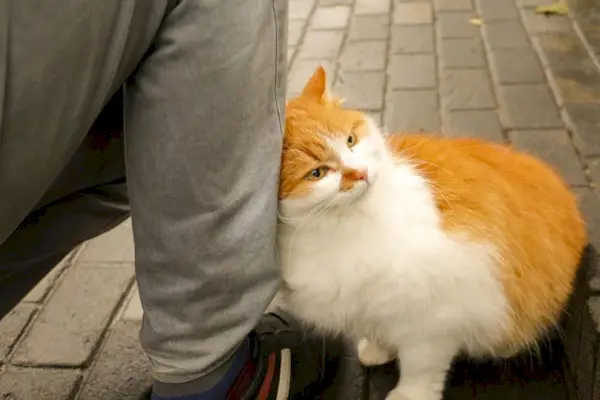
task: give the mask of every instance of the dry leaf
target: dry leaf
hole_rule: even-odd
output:
[[[539,14],[552,15],[564,15],[568,14],[568,7],[566,3],[560,2],[558,2],[548,6],[540,6],[536,7],[535,12]]]
[[[481,24],[482,26],[482,20],[479,18],[470,18],[469,22],[474,25],[480,26]]]

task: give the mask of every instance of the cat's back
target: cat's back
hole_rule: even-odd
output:
[[[577,206],[576,198],[562,179],[551,167],[534,157],[506,146],[474,139],[448,138],[423,134],[391,135],[388,142],[392,151],[399,157],[413,163],[417,170],[430,184],[443,220],[443,227],[447,232],[468,236],[471,240],[492,243],[499,253],[498,271],[503,282],[504,290],[513,310],[513,341],[515,345],[531,341],[542,327],[555,322],[571,290],[579,259],[586,240],[584,224]]]

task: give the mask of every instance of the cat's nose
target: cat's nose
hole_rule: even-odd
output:
[[[356,176],[357,180],[362,180],[367,181],[368,179],[368,170],[369,169],[365,168],[357,171],[357,175]]]
[[[353,170],[352,175],[351,173],[351,178],[358,181],[359,180],[367,181],[368,179],[368,169],[366,168],[360,168],[362,169],[357,169]]]

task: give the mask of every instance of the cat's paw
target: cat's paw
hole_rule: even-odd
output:
[[[387,394],[386,400],[442,400],[442,394],[424,387],[406,387],[400,386],[396,388]]]
[[[416,399],[412,399],[407,397],[403,394],[395,390],[391,392],[386,396],[385,400],[418,400]]]
[[[376,344],[366,339],[361,339],[358,344],[357,349],[358,353],[358,357],[361,363],[365,366],[376,366],[385,364],[396,359],[396,355],[388,350],[382,348]]]

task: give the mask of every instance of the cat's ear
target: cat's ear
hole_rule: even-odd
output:
[[[326,72],[323,66],[321,64],[315,71],[304,88],[302,92],[302,96],[303,96],[317,102],[326,102],[329,100],[327,90],[327,79]]]

